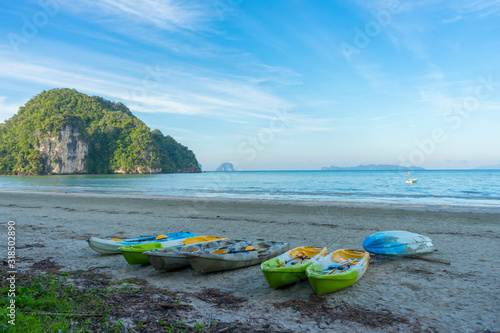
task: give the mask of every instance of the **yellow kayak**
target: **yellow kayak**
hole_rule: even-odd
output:
[[[270,287],[275,288],[290,284],[307,279],[305,272],[307,267],[312,263],[311,258],[318,256],[323,258],[327,253],[327,248],[307,247],[305,246],[292,249],[272,259],[266,261],[261,264],[261,270]]]
[[[362,277],[368,267],[370,256],[368,252],[362,252],[346,249],[340,249],[325,256],[316,260],[312,260],[311,264],[306,269],[306,274],[311,285],[317,294],[320,295],[342,289],[353,284]]]

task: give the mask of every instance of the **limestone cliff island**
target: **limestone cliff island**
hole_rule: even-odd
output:
[[[20,108],[17,114],[0,125],[0,174],[5,175],[87,174],[101,174],[118,173],[127,174],[150,173],[174,173],[201,172],[198,162],[193,152],[169,136],[165,136],[157,129],[152,131],[123,104],[109,101],[97,96],[90,96],[71,89],[64,88],[44,91],[33,98]]]
[[[224,162],[226,163],[222,163],[216,170],[216,171],[221,172],[231,172],[235,171],[233,164],[228,162]]]

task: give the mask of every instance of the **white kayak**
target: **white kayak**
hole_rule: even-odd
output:
[[[216,240],[218,241],[213,241],[196,244],[188,245],[178,248],[167,248],[155,249],[142,253],[148,257],[149,261],[155,269],[168,271],[182,268],[190,266],[188,257],[184,254],[202,250],[215,249],[225,246],[234,245],[238,243],[247,242],[242,240]]]
[[[289,247],[288,243],[283,242],[265,241],[259,242],[245,242],[227,246],[223,246],[216,249],[210,249],[192,252],[186,252],[185,254],[189,259],[189,263],[194,270],[204,273],[228,270],[240,268],[258,264],[275,257],[287,251]]]
[[[102,254],[115,254],[122,252],[117,249],[123,246],[144,244],[147,243],[163,242],[190,237],[197,236],[193,233],[189,232],[174,232],[165,234],[127,239],[105,239],[97,237],[90,237],[87,241],[92,249]]]

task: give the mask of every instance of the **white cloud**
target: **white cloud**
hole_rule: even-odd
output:
[[[175,0],[105,0],[99,1],[82,0],[67,2],[62,9],[78,18],[78,20],[85,19],[93,26],[98,25],[102,28],[100,39],[107,39],[106,32],[116,33],[146,44],[157,46],[175,53],[199,57],[216,57],[221,54],[221,49],[227,48],[217,44],[212,40],[205,38],[207,34],[213,35],[218,34],[212,27],[211,23],[217,15],[213,2],[194,1],[188,0],[183,1]],[[82,34],[93,34],[88,32],[82,32]]]
[[[371,63],[373,64],[359,62],[358,60],[353,66],[357,73],[373,88],[379,91],[393,91],[393,84],[389,76],[385,71],[380,64]]]
[[[473,1],[467,0],[450,1],[446,0],[418,0],[410,1],[388,0],[368,1],[356,0],[356,2],[359,6],[368,10],[375,11],[383,9],[387,9],[396,14],[407,12],[414,13],[418,11],[430,9],[434,12],[441,10],[446,10],[451,7],[460,13],[467,14],[474,14],[478,17],[486,17],[492,15],[500,15],[500,0],[477,0]],[[448,20],[442,20],[443,23],[453,23],[463,18],[460,14],[451,19]]]
[[[151,25],[164,30],[176,30],[180,29],[191,30],[196,30],[205,21],[209,15],[213,17],[214,13],[207,13],[207,6],[193,1],[156,0],[145,0],[141,1],[131,0],[104,0],[98,1],[84,0],[68,2],[67,5],[71,10],[78,12],[91,12],[93,15],[92,19],[99,17],[108,22],[113,19],[132,24]]]
[[[485,17],[493,15],[497,16],[500,15],[500,0],[477,0],[475,1],[466,1],[461,3],[455,4],[459,12],[464,13],[476,14],[479,17]]]
[[[20,105],[13,103],[7,103],[7,97],[3,96],[0,96],[0,123],[4,122],[15,114],[16,114],[18,110]]]
[[[453,18],[449,19],[443,19],[442,22],[447,24],[454,23],[460,21],[463,17],[462,15],[458,15]]]
[[[88,94],[94,94],[120,101],[127,105],[132,111],[192,115],[197,115],[244,122],[252,118],[260,118],[269,119],[273,117],[273,110],[287,108],[291,108],[293,104],[272,93],[272,89],[260,87],[259,82],[263,81],[257,77],[239,76],[210,72],[197,68],[184,68],[164,70],[160,67],[145,69],[143,76],[131,76],[115,74],[109,72],[90,69],[84,66],[48,60],[44,63],[25,63],[13,60],[0,58],[0,77],[28,84],[42,86],[40,90],[61,87],[73,88]],[[142,64],[135,64],[140,68]]]

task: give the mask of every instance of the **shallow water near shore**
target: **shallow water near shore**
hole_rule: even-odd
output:
[[[500,207],[500,170],[427,170],[425,171],[411,171],[408,176],[405,171],[263,171],[233,172],[206,172],[199,174],[110,175],[23,176],[0,177],[0,189],[7,191],[21,191],[52,192],[169,196],[213,198],[330,201],[382,203]],[[418,182],[411,184],[405,183],[408,178],[416,178]]]

